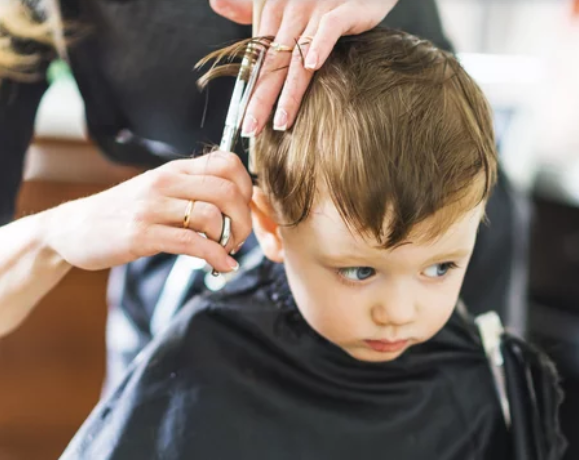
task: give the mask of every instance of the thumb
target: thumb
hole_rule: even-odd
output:
[[[209,0],[211,8],[218,14],[234,22],[247,25],[252,23],[252,16],[253,4],[252,0]]]

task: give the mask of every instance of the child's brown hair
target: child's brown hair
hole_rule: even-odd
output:
[[[430,217],[436,216],[423,238],[432,239],[447,229],[460,215],[488,198],[496,177],[496,153],[490,108],[481,90],[460,65],[454,56],[437,48],[431,43],[403,32],[378,28],[360,35],[342,37],[321,69],[315,73],[292,129],[285,132],[273,131],[271,121],[255,141],[255,169],[261,186],[270,199],[283,224],[296,225],[305,220],[322,194],[329,196],[348,225],[365,236],[374,237],[382,247],[391,247],[407,239],[416,225]]]

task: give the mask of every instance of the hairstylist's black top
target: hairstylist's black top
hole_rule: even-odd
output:
[[[200,151],[205,143],[219,143],[232,83],[226,80],[212,82],[208,94],[200,93],[195,83],[200,73],[193,71],[194,64],[210,51],[231,41],[249,36],[251,28],[237,25],[215,14],[206,0],[61,0],[65,20],[80,26],[83,38],[74,41],[69,50],[70,64],[85,102],[89,133],[105,154],[119,162],[149,166],[157,165],[169,159]],[[488,209],[493,231],[482,228],[462,294],[471,311],[478,312],[492,308],[504,313],[510,293],[512,264],[516,250],[513,228],[514,220],[510,194],[502,178]],[[35,112],[47,85],[45,81],[29,84],[6,81],[0,87],[0,225],[9,221],[13,216],[15,200],[22,175],[23,158],[32,135]],[[124,277],[125,282],[120,290],[111,290],[110,302],[123,306],[142,331],[147,334],[150,315],[172,259],[161,256],[131,264]],[[383,23],[432,40],[443,49],[451,47],[444,36],[434,0],[400,0]],[[45,67],[54,56],[52,51],[41,49],[46,55]],[[26,0],[33,5],[38,0]],[[21,44],[27,49],[33,45]]]
[[[198,297],[186,305],[165,332],[156,337],[131,365],[129,373],[112,394],[98,405],[66,450],[61,459],[138,460],[158,459],[315,460],[389,459],[400,460],[558,460],[562,444],[557,443],[556,401],[551,403],[550,414],[541,414],[541,426],[550,427],[549,457],[534,453],[516,454],[500,408],[491,373],[475,327],[468,318],[456,311],[442,331],[426,343],[412,347],[394,362],[372,363],[358,361],[317,334],[305,321],[293,301],[282,266],[264,261],[240,276],[219,293]],[[557,393],[553,376],[543,373],[535,390],[538,399]]]

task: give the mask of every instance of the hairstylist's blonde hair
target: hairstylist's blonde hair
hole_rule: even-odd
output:
[[[0,81],[6,78],[22,81],[35,81],[44,77],[40,67],[42,63],[46,61],[46,54],[53,53],[54,47],[64,53],[64,41],[59,9],[57,0],[43,0],[39,1],[34,11],[24,2],[20,0],[4,0],[0,6]]]
[[[269,197],[283,224],[296,225],[307,218],[317,200],[323,195],[330,197],[344,219],[353,229],[376,240],[384,247],[391,247],[410,238],[433,239],[450,227],[464,212],[487,200],[496,179],[497,159],[490,108],[481,90],[452,55],[437,48],[431,43],[403,32],[379,28],[361,35],[342,37],[321,69],[315,73],[292,129],[285,132],[273,131],[270,121],[257,139],[255,149],[255,169],[261,187]],[[412,234],[418,223],[435,216],[424,235]],[[218,67],[209,72],[204,81],[226,72]],[[236,50],[231,48],[213,56],[219,57]]]

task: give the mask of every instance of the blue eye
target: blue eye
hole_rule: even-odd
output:
[[[430,278],[441,278],[445,276],[451,269],[457,268],[457,265],[453,262],[444,262],[446,263],[435,264],[427,268],[424,272],[425,275]]]
[[[375,275],[375,270],[370,267],[349,267],[347,268],[339,269],[339,273],[345,278],[352,281],[363,281]]]

